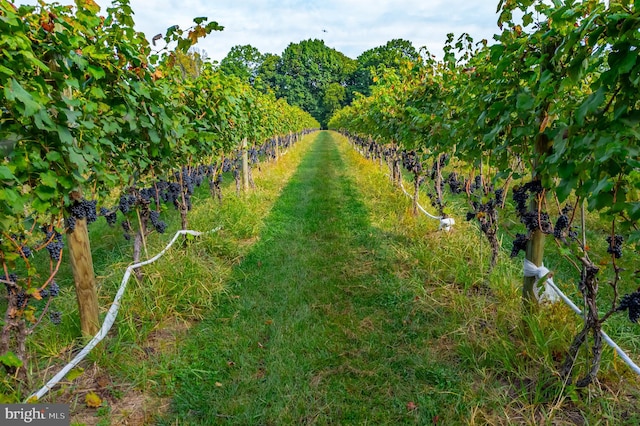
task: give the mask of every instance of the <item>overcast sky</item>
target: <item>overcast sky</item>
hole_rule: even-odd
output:
[[[194,17],[205,16],[225,27],[224,31],[213,33],[196,46],[206,51],[210,58],[218,61],[225,57],[232,46],[249,44],[257,48],[260,52],[280,55],[289,44],[309,39],[323,39],[326,45],[337,50],[354,59],[366,50],[385,44],[389,40],[400,38],[411,41],[417,50],[424,46],[438,58],[442,58],[442,49],[447,33],[454,33],[456,37],[464,32],[469,33],[477,42],[484,38],[489,40],[498,32],[496,8],[499,0],[250,0],[130,0],[137,29],[145,33],[149,40],[156,34],[165,32],[168,27],[176,24],[185,29],[192,25]],[[104,10],[111,4],[111,0],[95,0]],[[18,4],[24,3],[35,4],[37,0],[16,0]],[[73,0],[57,0],[62,4],[72,4]]]

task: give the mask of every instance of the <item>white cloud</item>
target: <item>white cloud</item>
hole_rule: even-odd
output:
[[[149,39],[174,24],[186,29],[193,24],[193,17],[205,16],[225,27],[223,32],[214,32],[196,46],[207,51],[212,59],[221,60],[234,45],[250,44],[264,53],[274,53],[280,55],[289,44],[308,39],[323,39],[327,45],[354,59],[364,51],[384,44],[391,39],[402,38],[411,41],[417,49],[423,46],[440,58],[447,33],[453,33],[457,36],[466,31],[476,40],[489,39],[497,32],[496,0],[325,0],[131,0],[130,4],[133,10],[137,29],[144,32]],[[110,0],[96,0],[104,10],[110,5]],[[18,0],[17,3],[35,4],[36,0]],[[57,0],[63,3],[72,3],[72,0]]]

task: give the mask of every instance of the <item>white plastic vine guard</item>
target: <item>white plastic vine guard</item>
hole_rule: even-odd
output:
[[[544,286],[544,290],[541,294],[543,287],[534,286],[533,290],[536,298],[539,303],[547,302],[554,303],[560,300],[560,295],[551,287],[550,282],[555,287],[552,277],[548,277],[545,281]],[[543,265],[538,267],[526,258],[524,261],[524,277],[534,277],[538,280],[540,280],[544,277],[549,275],[550,270]]]
[[[455,220],[452,218],[441,218],[440,221],[439,230],[444,230],[445,232],[449,232],[454,224],[455,224]]]

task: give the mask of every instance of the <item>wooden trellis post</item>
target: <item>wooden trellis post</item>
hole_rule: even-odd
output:
[[[247,138],[242,139],[242,185],[243,191],[247,192],[249,188],[249,172],[248,157],[247,142]]]
[[[99,329],[99,320],[98,315],[99,311],[95,276],[86,219],[76,219],[75,229],[67,234],[71,265],[73,273],[79,310],[82,334],[85,336],[92,336],[96,334]]]

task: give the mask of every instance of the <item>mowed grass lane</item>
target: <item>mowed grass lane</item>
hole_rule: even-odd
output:
[[[192,329],[179,356],[173,363],[172,400],[170,412],[159,424],[367,424],[432,423],[443,409],[454,411],[461,401],[456,389],[456,371],[445,365],[430,365],[428,344],[419,328],[411,324],[413,293],[393,271],[394,256],[387,243],[389,236],[371,226],[360,194],[348,174],[331,132],[320,132],[309,152],[284,190],[266,221],[265,230],[251,251],[233,272],[228,295],[211,316]]]

